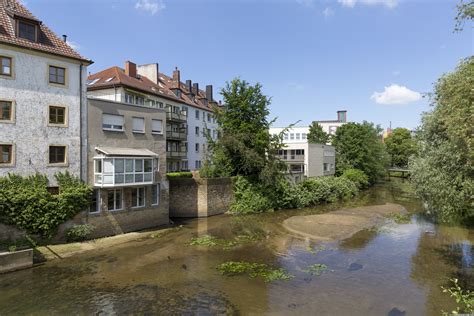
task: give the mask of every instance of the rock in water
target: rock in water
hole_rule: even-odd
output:
[[[390,316],[402,316],[406,315],[406,312],[404,311],[398,310],[400,309],[393,307],[395,308],[393,308],[389,311],[387,315]]]

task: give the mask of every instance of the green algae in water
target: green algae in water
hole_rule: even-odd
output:
[[[265,264],[259,263],[254,263],[242,261],[238,262],[230,261],[221,264],[217,266],[217,270],[218,270],[224,275],[233,276],[231,275],[247,274],[251,279],[255,278],[260,277],[266,282],[270,282],[278,280],[282,280],[286,281],[294,278],[294,276],[285,272],[282,268],[272,268]]]
[[[394,213],[392,214],[391,215],[391,219],[392,219],[398,224],[403,224],[410,223],[411,221],[411,216],[410,214],[406,214]]]
[[[320,252],[328,249],[325,247],[326,246],[320,245],[314,248],[312,246],[308,245],[307,247],[307,251],[314,255],[316,255]]]
[[[234,239],[230,240],[222,239],[215,237],[211,235],[204,235],[204,236],[192,238],[190,244],[191,245],[196,246],[215,247],[219,247],[225,250],[229,250],[240,245],[256,241],[261,238],[259,236],[249,235],[237,235]]]
[[[328,269],[327,265],[323,264],[313,264],[309,266],[308,267],[308,268],[301,271],[308,273],[314,276],[319,276],[325,271]]]

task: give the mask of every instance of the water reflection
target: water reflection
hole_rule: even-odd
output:
[[[168,233],[67,259],[47,263],[41,267],[0,276],[0,315],[23,314],[45,314],[52,315],[75,314],[248,314],[305,315],[309,314],[330,315],[439,315],[441,310],[452,310],[452,300],[441,292],[441,286],[448,286],[448,278],[459,277],[461,285],[472,289],[474,284],[472,254],[473,233],[470,229],[434,225],[419,215],[414,217],[411,223],[403,224],[389,223],[381,228],[362,231],[341,243],[322,244],[298,238],[287,233],[281,226],[282,221],[293,215],[315,214],[338,209],[391,202],[401,204],[413,212],[421,210],[421,204],[411,194],[405,182],[392,181],[365,192],[354,200],[307,209],[277,212],[270,214],[237,217],[223,216],[177,222],[182,226]],[[296,277],[288,282],[265,283],[258,279],[249,279],[246,275],[230,277],[222,276],[215,267],[225,261],[244,261],[264,263],[274,267],[281,267]],[[234,240],[240,236],[252,236],[252,242],[239,244],[229,249],[189,246],[191,238],[209,234],[225,240]],[[324,265],[328,268],[318,275],[307,274],[307,268],[315,264]]]

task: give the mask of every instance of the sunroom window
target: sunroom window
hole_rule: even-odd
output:
[[[157,169],[154,165],[154,159],[156,164],[158,164],[158,160],[153,158],[120,158],[98,157],[94,159],[94,182],[96,186],[105,187],[151,184],[153,183],[153,170]]]

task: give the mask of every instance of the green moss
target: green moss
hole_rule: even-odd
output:
[[[229,250],[240,245],[256,241],[261,238],[256,235],[237,235],[234,239],[230,240],[222,239],[209,235],[202,235],[204,236],[192,238],[190,244],[196,246],[215,247],[219,247],[225,250]]]
[[[314,276],[318,276],[328,269],[327,265],[323,264],[313,264],[309,266],[306,269],[302,270],[303,272],[308,273]]]
[[[245,261],[238,262],[230,261],[221,264],[217,266],[217,270],[218,270],[224,275],[233,276],[231,275],[247,274],[252,279],[258,277],[262,279],[266,282],[270,282],[278,280],[282,280],[286,281],[294,278],[294,276],[286,273],[282,268],[272,268],[265,264],[259,263],[243,262]]]

